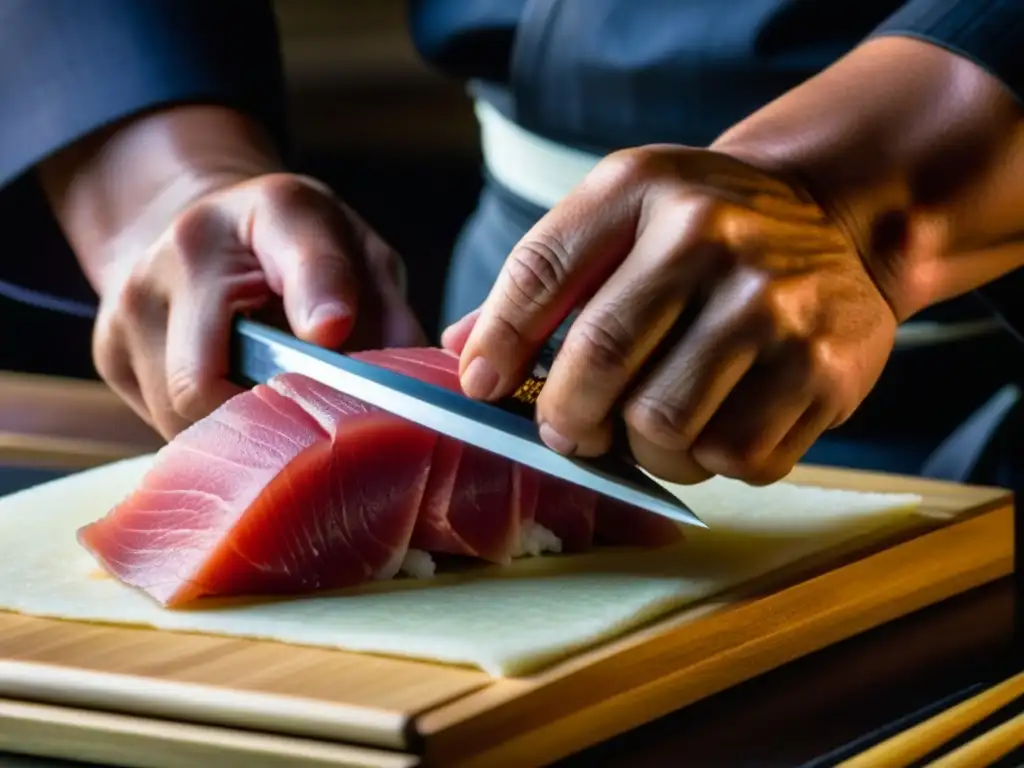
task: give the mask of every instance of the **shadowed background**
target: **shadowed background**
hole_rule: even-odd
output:
[[[481,182],[475,119],[461,84],[443,78],[420,62],[406,32],[405,0],[377,0],[357,3],[332,0],[276,0],[289,95],[291,128],[298,161],[296,170],[324,179],[394,245],[407,261],[411,302],[429,334],[437,329],[439,304],[449,251],[461,224],[472,208]],[[90,357],[91,321],[23,305],[0,295],[0,369],[96,378]],[[38,249],[67,249],[40,199],[21,208],[0,211],[8,246],[2,258],[31,259]]]

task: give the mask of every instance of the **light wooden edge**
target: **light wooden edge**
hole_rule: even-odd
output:
[[[505,680],[419,715],[414,722],[430,765],[458,766],[539,765],[609,738],[819,649],[1013,572],[1013,508],[1006,505],[984,514],[948,525],[794,585],[765,600],[750,600],[712,610],[705,607],[701,622],[676,617],[577,658],[535,678]],[[552,722],[544,700],[559,700],[572,714]],[[827,606],[802,622],[793,622],[810,604]],[[757,625],[756,636],[745,629]],[[575,699],[578,707],[564,704]]]
[[[145,768],[193,768],[198,765],[244,765],[254,768],[310,768],[328,766],[335,768],[413,768],[421,763],[418,756],[302,739],[143,718],[133,716],[0,699],[0,749],[15,753]]]
[[[781,481],[798,485],[877,493],[906,493],[919,495],[925,498],[925,503],[952,508],[962,508],[965,502],[971,505],[996,502],[1008,503],[1013,501],[1014,495],[1012,491],[1003,487],[968,484],[896,473],[802,463]]]
[[[387,749],[409,749],[409,718],[403,713],[353,705],[325,702],[282,695],[155,679],[138,676],[88,670],[35,662],[0,660],[0,697],[123,713],[144,712],[147,716],[228,727],[253,728],[264,732],[358,744]]]
[[[103,381],[24,372],[20,371],[0,370],[0,387],[5,388],[11,386],[37,392],[44,391],[51,393],[65,393],[69,391],[74,391],[81,394],[93,395],[105,399],[116,400],[117,396]]]
[[[975,768],[979,766],[987,766],[1004,757],[1024,744],[1024,712],[1006,722],[930,763],[930,768]]]
[[[1015,699],[1024,695],[1024,671],[940,713],[925,721],[870,748],[841,764],[838,768],[870,768],[881,765],[898,768],[909,765],[978,723]]]
[[[0,464],[41,468],[64,469],[72,471],[88,469],[115,461],[140,455],[148,450],[135,444],[100,441],[48,435],[27,435],[0,431]]]

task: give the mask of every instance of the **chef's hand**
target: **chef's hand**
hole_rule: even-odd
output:
[[[227,381],[231,321],[236,315],[263,308],[280,297],[288,327],[300,338],[328,348],[402,346],[423,342],[422,331],[403,297],[398,256],[362,219],[315,180],[287,174],[272,174],[245,181],[202,197],[177,216],[154,244],[144,251],[123,254],[103,292],[94,338],[94,360],[102,378],[168,438],[210,412],[240,389]]]
[[[101,298],[93,339],[94,362],[102,378],[164,437],[170,438],[241,390],[227,381],[231,320],[240,313],[260,313],[261,319],[287,326],[301,339],[330,348],[359,348],[421,344],[426,339],[404,296],[398,255],[358,216],[318,181],[286,172],[260,130],[247,117],[221,108],[196,106],[158,112],[83,141],[40,167],[42,184],[88,278]]]
[[[676,146],[647,146],[610,155],[524,237],[510,255],[483,306],[446,331],[445,344],[461,351],[461,380],[468,395],[489,400],[510,393],[526,373],[544,341],[573,308],[579,308],[536,407],[541,436],[550,447],[567,455],[594,456],[609,449],[613,418],[623,417],[632,453],[642,467],[667,480],[690,484],[717,473],[759,485],[785,476],[821,433],[847,419],[873,387],[890,353],[897,324],[895,314],[840,223],[797,188],[724,154]]]

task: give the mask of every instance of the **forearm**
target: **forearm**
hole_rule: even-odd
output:
[[[281,162],[271,140],[255,121],[227,108],[211,106],[181,106],[144,114],[91,135],[53,155],[38,166],[39,179],[56,216],[90,283],[102,295],[108,269],[122,251],[151,243],[167,225],[174,214],[205,193],[217,187],[257,175],[281,170]]]
[[[818,76],[765,107],[724,134],[713,147],[749,160],[758,166],[795,177],[843,222],[900,320],[932,304],[969,291],[1024,264],[1024,112],[1006,87],[976,64],[939,47],[908,38],[884,37],[869,41]]]
[[[96,254],[110,249],[102,246],[142,202],[146,203],[173,173],[190,168],[181,159],[193,153],[196,141],[211,141],[197,119],[192,130],[182,132],[169,128],[168,115],[185,115],[174,105],[215,104],[251,116],[284,146],[284,88],[275,18],[271,0],[95,0],[85,3],[74,0],[4,0],[0,16],[0,188],[40,169],[56,211],[94,286],[100,278]],[[233,137],[250,133],[238,127],[219,134],[229,146]],[[175,138],[179,133],[192,137],[185,142]]]

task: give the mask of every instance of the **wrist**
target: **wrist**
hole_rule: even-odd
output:
[[[843,229],[900,322],[928,306],[977,287],[989,273],[1006,265],[980,256],[965,271],[963,257],[1000,242],[1024,223],[1007,215],[1007,174],[1015,169],[1006,159],[1020,149],[1020,110],[1001,83],[972,62],[934,45],[903,38],[879,38],[864,44],[839,62],[724,133],[711,147],[792,181],[811,195],[839,227]],[[983,199],[992,205],[978,207]]]
[[[148,249],[182,211],[200,198],[215,191],[267,173],[280,172],[284,168],[271,143],[258,126],[238,113],[220,107],[186,106],[146,115],[90,136],[42,163],[38,169],[40,181],[52,208],[87,278],[101,296],[116,266]]]

